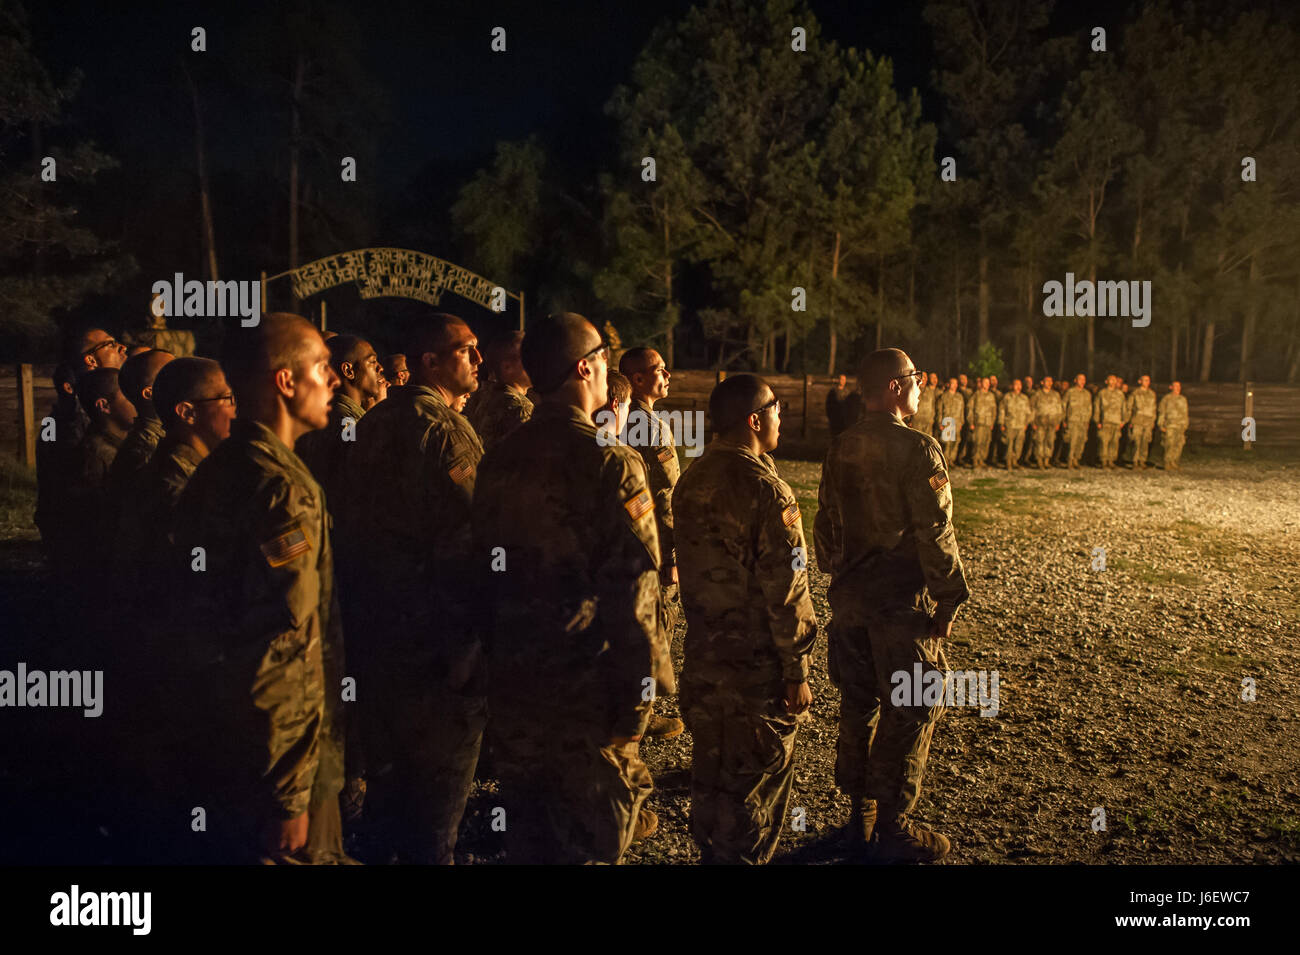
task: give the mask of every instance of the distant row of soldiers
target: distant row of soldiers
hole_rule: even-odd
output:
[[[1036,468],[1062,467],[1073,469],[1080,467],[1091,438],[1095,443],[1097,464],[1104,469],[1116,469],[1122,456],[1134,470],[1146,470],[1155,432],[1159,432],[1165,469],[1178,470],[1188,424],[1188,406],[1179,381],[1170,383],[1168,393],[1157,401],[1149,376],[1143,374],[1132,389],[1116,375],[1107,376],[1105,388],[1089,387],[1083,373],[1076,376],[1073,386],[1045,377],[1036,389],[1032,378],[1014,379],[1010,391],[1000,391],[996,376],[981,377],[972,388],[966,375],[949,378],[942,390],[937,373],[930,373],[909,426],[940,439],[947,459],[955,466],[987,467],[1000,459],[1010,471],[1029,462]]]
[[[101,328],[82,333],[56,376],[59,397],[41,432],[37,521],[57,576],[59,629],[88,663],[108,669],[106,712],[117,738],[104,779],[125,804],[146,859],[344,863],[343,823],[360,809],[398,861],[450,863],[483,742],[488,743],[509,862],[617,862],[633,839],[653,833],[658,819],[643,806],[653,784],[638,751],[643,738],[682,733],[682,721],[652,714],[655,695],[677,691],[668,645],[677,608],[678,556],[692,584],[682,596],[690,626],[681,706],[694,734],[692,830],[706,862],[767,862],[776,846],[792,784],[795,724],[809,708],[808,660],[816,634],[798,505],[767,454],[776,444],[780,407],[767,385],[749,375],[727,380],[709,403],[717,438],[681,483],[671,430],[652,412],[671,375],[653,349],[631,349],[614,373],[607,343],[581,315],[557,315],[490,344],[483,364],[474,332],[457,317],[439,314],[411,329],[403,355],[383,359],[359,336],[324,337],[302,317],[273,312],[252,329],[229,329],[222,362],[147,349],[131,356]],[[188,833],[184,822],[200,807],[206,824]],[[909,859],[906,842],[879,850]]]

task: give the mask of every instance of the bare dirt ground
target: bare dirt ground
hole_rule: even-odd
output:
[[[998,670],[1000,694],[996,718],[966,706],[948,711],[937,728],[918,818],[952,837],[954,863],[1267,863],[1300,861],[1300,602],[1300,460],[1279,454],[1189,451],[1182,472],[953,471],[955,523],[972,596],[959,617],[947,656],[952,669]],[[26,834],[20,862],[113,861],[116,855],[89,788],[59,817],[30,770],[42,763],[75,766],[77,741],[10,737],[17,752],[0,767],[0,782],[25,794],[0,829]],[[849,805],[832,784],[839,694],[827,679],[824,634],[815,655],[813,714],[800,734],[794,806],[805,810],[806,831],[785,833],[775,863],[825,864],[847,861],[838,839]],[[31,661],[44,641],[41,622],[52,602],[27,508],[0,501],[0,623]],[[650,805],[660,815],[660,833],[631,849],[626,861],[635,864],[691,864],[699,858],[689,834],[690,732],[674,740],[646,743],[642,751],[657,781]],[[494,783],[477,783],[462,832],[458,862],[500,862],[499,837],[489,828]],[[799,496],[807,530],[815,514],[820,463],[781,461],[781,469]],[[830,617],[815,557],[810,563],[814,600],[823,628]],[[1105,810],[1106,830],[1093,831],[1095,808]],[[1246,677],[1255,680],[1255,700],[1241,699]],[[1105,570],[1093,569],[1098,547],[1105,549]],[[667,699],[661,712],[677,716],[675,701]]]

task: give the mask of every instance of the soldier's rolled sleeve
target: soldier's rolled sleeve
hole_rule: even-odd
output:
[[[806,556],[805,542],[797,503],[792,495],[779,495],[775,488],[765,487],[766,497],[760,504],[757,562],[757,577],[763,593],[769,623],[770,635],[780,660],[784,681],[796,683],[804,682],[809,676],[809,657],[817,634],[817,621],[810,596],[807,569],[794,569],[798,563],[806,567],[806,560],[797,560],[796,550]]]
[[[951,486],[942,454],[936,442],[929,440],[918,450],[904,478],[904,491],[909,507],[912,533],[916,542],[918,556],[930,595],[937,602],[936,620],[943,622],[954,618],[958,607],[968,599],[969,595],[952,522],[952,503]]]
[[[612,736],[636,736],[652,701],[643,699],[644,679],[651,678],[669,694],[676,691],[671,662],[659,628],[660,594],[656,522],[648,488],[629,451],[609,456],[602,475],[602,495],[618,509],[609,515],[606,547],[598,562],[597,581],[602,631],[608,643],[608,669],[613,716]]]
[[[249,695],[260,716],[265,761],[262,776],[275,806],[284,818],[294,818],[307,810],[318,763],[323,701],[318,611],[321,594],[318,567],[320,516],[305,508],[299,490],[286,484],[275,487],[264,507],[256,508],[259,516],[254,538],[258,546],[245,584],[246,620],[264,648]]]

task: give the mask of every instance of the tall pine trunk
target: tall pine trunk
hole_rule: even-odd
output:
[[[185,76],[190,89],[195,123],[196,168],[199,186],[201,211],[201,225],[206,255],[208,279],[212,281],[219,280],[214,228],[206,163],[206,153],[201,108],[196,86],[188,69],[184,68]]]

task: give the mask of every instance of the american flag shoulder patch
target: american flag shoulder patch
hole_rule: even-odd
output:
[[[653,511],[653,501],[647,489],[642,489],[624,504],[625,509],[634,521],[638,521],[647,514]]]
[[[274,568],[281,567],[310,550],[311,544],[304,527],[299,521],[290,529],[269,541],[263,543],[259,546],[269,565]]]
[[[452,481],[459,484],[474,474],[474,466],[468,461],[461,461],[449,469],[448,474]]]
[[[658,459],[661,463],[665,463],[673,457],[675,452],[672,447],[665,446],[658,453]]]
[[[783,524],[788,527],[793,526],[800,520],[800,513],[797,501],[786,507],[782,513]]]
[[[934,475],[929,479],[929,483],[933,490],[938,491],[944,487],[948,482],[948,477],[946,473],[941,472]]]

